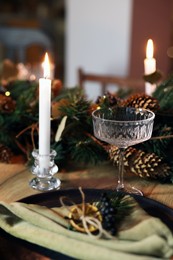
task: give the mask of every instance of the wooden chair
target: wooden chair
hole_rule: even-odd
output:
[[[126,78],[115,76],[109,75],[105,75],[90,73],[85,73],[83,69],[79,67],[78,72],[78,82],[79,86],[83,89],[85,89],[85,82],[97,82],[100,84],[101,88],[101,94],[105,94],[106,91],[109,84],[118,86],[118,88],[120,88],[125,89],[130,88],[132,92],[140,93],[144,92],[145,87],[143,78],[139,79]]]

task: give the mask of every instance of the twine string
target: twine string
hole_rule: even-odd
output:
[[[99,238],[103,236],[103,235],[107,238],[116,238],[112,236],[107,232],[107,231],[103,229],[101,221],[97,218],[96,219],[96,215],[94,216],[87,216],[86,211],[86,209],[85,196],[84,192],[83,192],[81,187],[79,187],[79,189],[82,199],[82,207],[81,207],[75,203],[70,199],[64,196],[60,197],[60,201],[61,205],[67,209],[70,214],[71,212],[70,206],[65,203],[65,199],[67,199],[69,203],[70,201],[71,206],[73,206],[75,205],[76,212],[75,214],[79,216],[78,220],[81,222],[83,227],[85,231],[90,237]],[[97,233],[93,233],[90,229],[90,225],[91,226],[95,227],[95,230],[97,230]],[[98,212],[99,211],[95,212],[97,214]]]

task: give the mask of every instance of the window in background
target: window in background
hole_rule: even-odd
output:
[[[65,13],[64,0],[49,0],[45,1],[33,0],[28,0],[24,1],[20,0],[1,0],[0,7],[0,52],[1,60],[7,58],[11,58],[13,62],[27,62],[33,64],[39,63],[43,60],[43,56],[46,50],[50,51],[50,57],[55,66],[55,76],[63,80],[64,78],[64,33]],[[9,30],[8,37],[4,37],[4,28]],[[27,45],[25,54],[22,54],[22,49],[21,51],[23,45]],[[33,38],[33,44],[31,44],[31,38]],[[7,45],[7,39],[10,42]],[[15,30],[16,34],[13,34]]]

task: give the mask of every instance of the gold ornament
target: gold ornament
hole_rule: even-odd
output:
[[[102,217],[100,212],[99,212],[97,207],[91,204],[87,203],[88,204],[77,205],[73,206],[70,210],[69,216],[70,222],[70,223],[75,230],[85,233],[86,233],[88,229],[89,232],[95,232],[97,229],[98,231],[98,225],[95,225],[95,220],[99,220],[100,222],[102,221]]]

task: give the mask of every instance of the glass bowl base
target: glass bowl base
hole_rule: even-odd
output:
[[[55,178],[52,177],[51,179],[47,179],[33,178],[29,183],[30,187],[32,187],[34,189],[41,191],[47,191],[56,190],[60,188],[61,182],[59,179]]]

